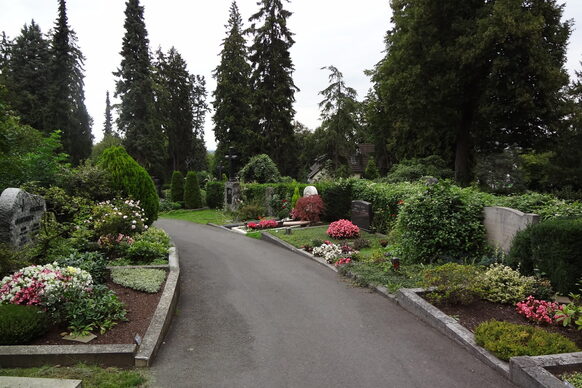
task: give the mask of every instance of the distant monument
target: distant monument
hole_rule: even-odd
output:
[[[229,180],[225,183],[224,202],[224,209],[232,211],[236,211],[238,207],[241,202],[241,196],[240,183],[236,181],[235,168],[235,160],[239,157],[234,152],[234,147],[229,147],[229,154],[224,157],[230,162],[229,171]]]
[[[22,247],[33,239],[34,235],[39,231],[42,217],[46,210],[46,204],[44,199],[39,196],[30,194],[18,188],[7,188],[2,193],[0,197],[0,243],[4,243],[17,248]]]

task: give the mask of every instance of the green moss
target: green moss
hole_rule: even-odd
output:
[[[126,287],[140,291],[151,293],[155,293],[159,291],[162,284],[167,276],[165,270],[146,268],[112,268],[111,273],[112,281],[117,284]]]

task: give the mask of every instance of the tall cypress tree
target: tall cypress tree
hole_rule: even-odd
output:
[[[193,139],[190,168],[200,172],[208,169],[208,162],[206,156],[207,152],[204,139],[204,129],[206,113],[208,112],[209,108],[206,100],[207,96],[205,76],[197,75],[190,75],[190,81],[192,85],[192,92],[191,96],[193,115]]]
[[[139,0],[128,0],[126,4],[124,28],[126,33],[123,38],[121,54],[122,60],[119,68],[114,74],[117,78],[115,96],[120,98],[119,113],[117,121],[118,130],[125,136],[124,144],[129,154],[153,175],[162,176],[164,172],[165,156],[164,140],[162,131],[156,117],[151,69],[151,60],[148,47],[149,43],[144,18],[144,9],[140,4]]]
[[[85,105],[83,65],[84,57],[77,45],[76,35],[68,24],[65,0],[59,0],[58,18],[56,20],[50,48],[51,57],[50,70],[51,96],[50,110],[51,118],[50,123],[51,129],[58,129],[62,131],[62,140],[64,151],[70,155],[73,164],[77,164],[91,154],[93,136],[91,132],[92,120],[88,113]]]
[[[5,72],[5,82],[9,92],[8,99],[12,108],[16,110],[21,118],[21,122],[46,133],[50,132],[49,119],[49,87],[50,83],[49,60],[49,43],[43,35],[38,25],[32,20],[30,26],[25,24],[20,34],[9,47],[4,35],[3,40],[3,46],[10,49],[10,53],[6,52],[6,56],[3,73]]]
[[[253,43],[250,48],[250,58],[252,65],[252,74],[251,79],[254,89],[254,98],[253,103],[255,122],[259,134],[264,140],[263,149],[277,164],[283,175],[294,175],[296,167],[294,155],[288,151],[295,148],[295,142],[292,122],[295,112],[293,108],[294,94],[297,89],[293,82],[292,75],[294,68],[289,51],[294,42],[292,34],[287,27],[287,20],[292,14],[283,8],[283,0],[261,0],[257,3],[260,7],[259,11],[250,18],[251,24],[250,31],[253,36]],[[256,25],[262,21],[261,27]]]
[[[217,142],[216,159],[221,160],[227,153],[230,146],[235,147],[239,156],[240,166],[244,165],[258,149],[257,145],[260,145],[260,139],[253,130],[252,112],[251,108],[252,90],[250,81],[251,69],[248,59],[248,52],[243,32],[243,25],[237,4],[233,1],[230,8],[228,23],[226,27],[227,35],[222,44],[221,58],[220,63],[214,71],[213,75],[217,83],[216,88],[213,94],[214,99],[213,104],[215,112],[213,117],[215,138]]]
[[[106,104],[104,118],[105,116],[104,127],[103,132],[104,136],[112,136],[113,134],[113,129],[112,124],[113,122],[111,109],[112,109],[110,101],[109,91],[106,91]]]

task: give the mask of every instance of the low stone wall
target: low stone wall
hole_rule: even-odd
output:
[[[534,214],[524,213],[518,210],[504,207],[484,207],[484,224],[486,229],[487,239],[490,244],[506,253],[510,250],[512,241],[518,231],[525,229],[529,225],[539,222],[539,215]]]

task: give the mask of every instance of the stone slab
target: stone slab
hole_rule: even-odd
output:
[[[370,230],[373,220],[373,216],[372,203],[360,200],[355,200],[351,202],[351,219],[352,223],[356,225],[361,229]]]
[[[82,388],[82,380],[62,379],[40,378],[20,377],[4,376],[0,376],[0,388]]]
[[[524,213],[518,210],[504,207],[484,207],[484,225],[486,229],[487,238],[488,242],[505,253],[508,253],[511,247],[511,244],[517,232],[524,229],[531,224],[539,222],[540,215]]]
[[[46,204],[44,199],[39,196],[30,194],[18,188],[7,188],[2,193],[0,197],[0,242],[5,243],[18,248],[22,247],[32,240],[34,236],[40,229],[41,220],[46,210]]]

